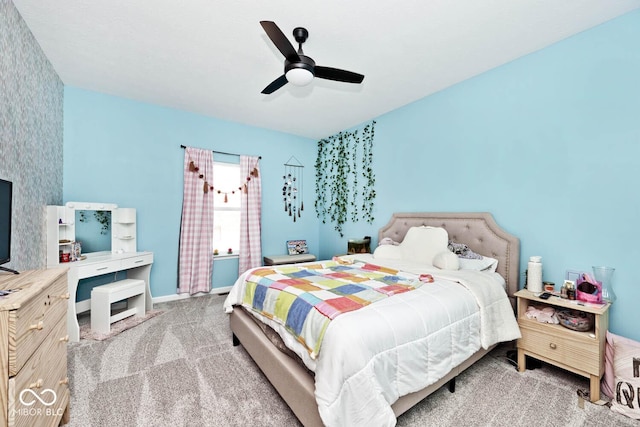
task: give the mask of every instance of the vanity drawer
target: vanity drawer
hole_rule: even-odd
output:
[[[67,356],[66,321],[63,317],[54,327],[48,340],[37,349],[17,375],[9,380],[9,418],[13,417],[13,425],[28,427],[38,425],[49,425],[61,416],[68,403],[69,391],[67,372]],[[22,392],[28,389],[33,392]],[[36,399],[36,394],[40,399]],[[22,393],[22,402],[20,398]]]
[[[518,347],[524,350],[538,355],[550,360],[577,370],[586,372],[595,375],[600,375],[602,362],[599,356],[599,344],[597,340],[586,335],[580,335],[568,330],[566,332],[561,329],[557,329],[555,334],[549,333],[548,328],[544,331],[532,329],[520,324],[522,338],[518,340]],[[562,326],[557,326],[557,328],[562,328]]]
[[[69,296],[68,292],[66,274],[58,278],[36,295],[18,308],[9,313],[9,375],[15,375],[22,367],[31,355],[41,344],[52,330],[60,321],[64,320]]]
[[[121,270],[121,264],[120,260],[111,261],[102,263],[96,263],[88,265],[77,267],[77,271],[78,279],[93,277],[114,272]]]
[[[153,254],[147,254],[130,258],[126,258],[122,260],[122,269],[129,269],[141,266],[148,265],[153,263]]]

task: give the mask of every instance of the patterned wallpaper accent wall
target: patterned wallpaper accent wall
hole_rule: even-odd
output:
[[[63,84],[11,1],[0,0],[0,178],[13,182],[12,244],[11,262],[3,266],[20,271],[46,267],[46,253],[45,206],[49,204],[61,204],[63,187]]]

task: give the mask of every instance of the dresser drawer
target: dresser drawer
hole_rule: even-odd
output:
[[[17,375],[9,380],[9,425],[30,427],[38,425],[57,425],[67,405],[69,398],[69,391],[67,373],[67,355],[66,320],[63,316],[55,326],[47,340],[36,350]]]
[[[573,333],[573,331],[563,331],[561,325],[554,329],[548,327],[543,331],[530,328],[521,323],[520,327],[522,338],[518,340],[518,347],[524,350],[550,360],[580,371],[584,371],[593,375],[599,375],[602,368],[602,362],[600,359],[599,343],[596,339],[584,334]]]
[[[126,258],[122,260],[122,269],[129,269],[150,264],[153,263],[153,254],[148,254],[131,258]]]
[[[65,319],[69,295],[68,292],[66,275],[63,275],[17,309],[10,312],[9,317],[9,375],[15,375],[61,319]]]

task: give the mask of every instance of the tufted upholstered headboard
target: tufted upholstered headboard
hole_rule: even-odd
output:
[[[497,271],[506,279],[507,291],[513,303],[514,299],[513,294],[518,291],[520,255],[520,246],[519,239],[504,230],[496,223],[491,214],[486,212],[432,213],[426,213],[394,213],[388,223],[378,231],[378,241],[388,237],[399,243],[403,240],[408,229],[415,226],[426,226],[441,227],[447,230],[450,239],[458,243],[464,243],[474,252],[497,259],[498,263]]]

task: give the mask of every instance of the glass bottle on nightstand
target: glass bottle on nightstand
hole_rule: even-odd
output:
[[[612,285],[612,277],[615,269],[611,267],[601,266],[592,266],[596,282],[599,281],[602,283],[602,296],[603,300],[613,303],[616,298]]]

